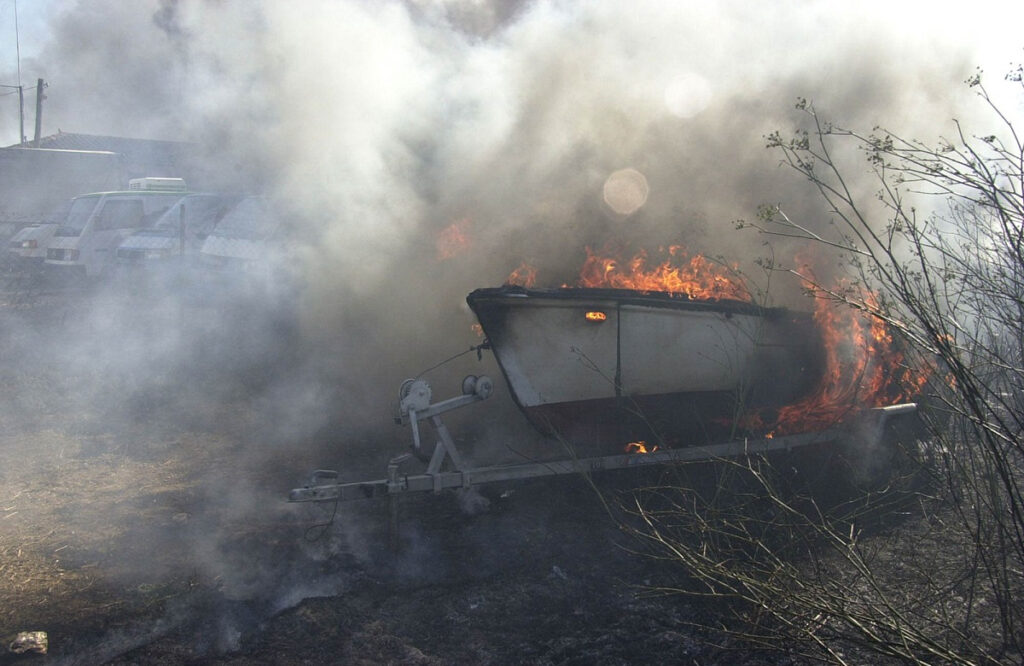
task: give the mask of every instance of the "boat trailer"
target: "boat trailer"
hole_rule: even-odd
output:
[[[432,404],[431,386],[423,379],[408,379],[401,385],[397,423],[410,426],[412,431],[412,452],[393,457],[387,465],[386,478],[371,481],[338,483],[339,471],[322,469],[314,471],[308,484],[290,491],[289,502],[338,502],[384,497],[396,498],[407,494],[425,492],[438,493],[446,489],[467,489],[484,484],[570,474],[587,474],[600,471],[682,462],[712,461],[720,459],[794,449],[810,445],[834,442],[851,435],[850,427],[798,434],[749,438],[721,443],[622,454],[471,468],[467,466],[441,416],[447,412],[485,400],[493,393],[493,383],[490,377],[469,375],[463,381],[461,395]],[[855,427],[860,432],[879,439],[889,420],[895,417],[916,413],[917,406],[914,402],[870,409]],[[438,438],[432,449],[425,444],[419,425],[429,420]],[[426,470],[416,473],[405,471],[406,464],[414,458],[426,463]]]

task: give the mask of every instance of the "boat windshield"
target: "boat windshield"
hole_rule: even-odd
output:
[[[73,199],[71,205],[58,231],[58,235],[69,235],[76,236],[81,234],[97,205],[100,200],[100,197],[86,197]]]
[[[276,231],[280,221],[270,208],[266,200],[258,197],[247,197],[240,202],[217,224],[214,234],[220,236],[243,239],[256,240],[262,240],[267,238]]]

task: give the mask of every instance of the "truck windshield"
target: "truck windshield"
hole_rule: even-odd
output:
[[[116,229],[137,228],[142,226],[144,211],[143,201],[139,200],[127,199],[128,200],[113,199],[107,201],[98,215],[95,227],[97,231]]]
[[[66,201],[46,215],[46,216],[41,222],[49,224],[60,224],[67,218],[72,205],[72,201]]]
[[[94,210],[100,200],[99,197],[89,197],[85,198],[77,198],[73,200],[67,214],[58,230],[57,235],[68,236],[75,236],[80,235]]]
[[[270,209],[266,200],[256,197],[242,199],[217,225],[213,235],[235,238],[258,240],[266,239],[277,229],[279,222],[276,216]]]
[[[181,222],[181,209],[185,207],[185,220],[188,231],[193,234],[208,234],[223,215],[227,204],[222,196],[195,196],[184,199],[165,213],[155,224],[155,228],[165,232],[171,230],[178,232]]]

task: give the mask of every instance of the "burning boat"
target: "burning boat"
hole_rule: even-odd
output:
[[[536,427],[576,443],[622,442],[654,438],[716,439],[732,433],[740,414],[788,405],[812,389],[821,373],[822,349],[811,315],[730,299],[695,299],[684,294],[609,288],[532,289],[508,285],[474,290],[466,299],[479,321],[517,404]]]
[[[396,423],[412,428],[412,451],[390,459],[385,479],[342,483],[337,470],[315,470],[308,484],[289,493],[292,502],[333,502],[466,488],[489,483],[691,461],[706,461],[814,446],[860,443],[873,448],[896,427],[916,418],[917,405],[911,401],[930,374],[914,372],[882,318],[865,317],[849,308],[835,310],[830,299],[816,298],[814,314],[759,306],[732,271],[695,254],[682,265],[667,261],[647,271],[643,252],[625,263],[588,251],[578,287],[532,288],[533,271],[525,264],[510,277],[528,284],[476,289],[466,298],[487,340],[469,350],[492,349],[514,400],[535,426],[575,447],[568,457],[480,467],[467,464],[440,416],[490,398],[494,385],[486,375],[465,377],[461,395],[436,402],[424,377],[405,380],[401,387]],[[419,424],[431,425],[438,436],[432,448]],[[408,463],[417,458],[428,465],[423,473],[408,472]],[[392,525],[397,525],[397,504],[392,501]]]

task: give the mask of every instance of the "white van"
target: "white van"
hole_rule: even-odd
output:
[[[126,237],[137,230],[151,227],[163,214],[188,194],[183,180],[175,178],[142,178],[129,181],[129,191],[92,193],[73,198],[67,218],[57,228],[46,252],[46,266],[81,272],[90,277],[100,275],[113,266],[117,248]]]
[[[48,216],[43,221],[31,224],[22,228],[8,240],[8,257],[14,267],[34,271],[41,269],[45,261],[47,248],[59,225],[66,217],[71,205],[69,201]]]
[[[204,242],[224,216],[238,200],[237,196],[214,194],[190,194],[183,197],[162,215],[151,227],[133,232],[122,241],[116,251],[116,260],[119,268],[130,271],[157,269],[175,259],[184,259],[185,264],[190,265],[196,260]]]
[[[270,257],[272,245],[281,226],[280,216],[268,200],[260,196],[245,196],[223,217],[203,243],[201,251],[202,264],[208,268],[225,271],[229,273],[258,272],[264,270]]]
[[[224,290],[237,300],[254,299],[267,306],[290,300],[298,287],[299,267],[293,254],[298,240],[290,235],[282,207],[261,196],[245,196],[222,219],[203,243],[199,259],[206,275],[204,282],[211,291]]]

